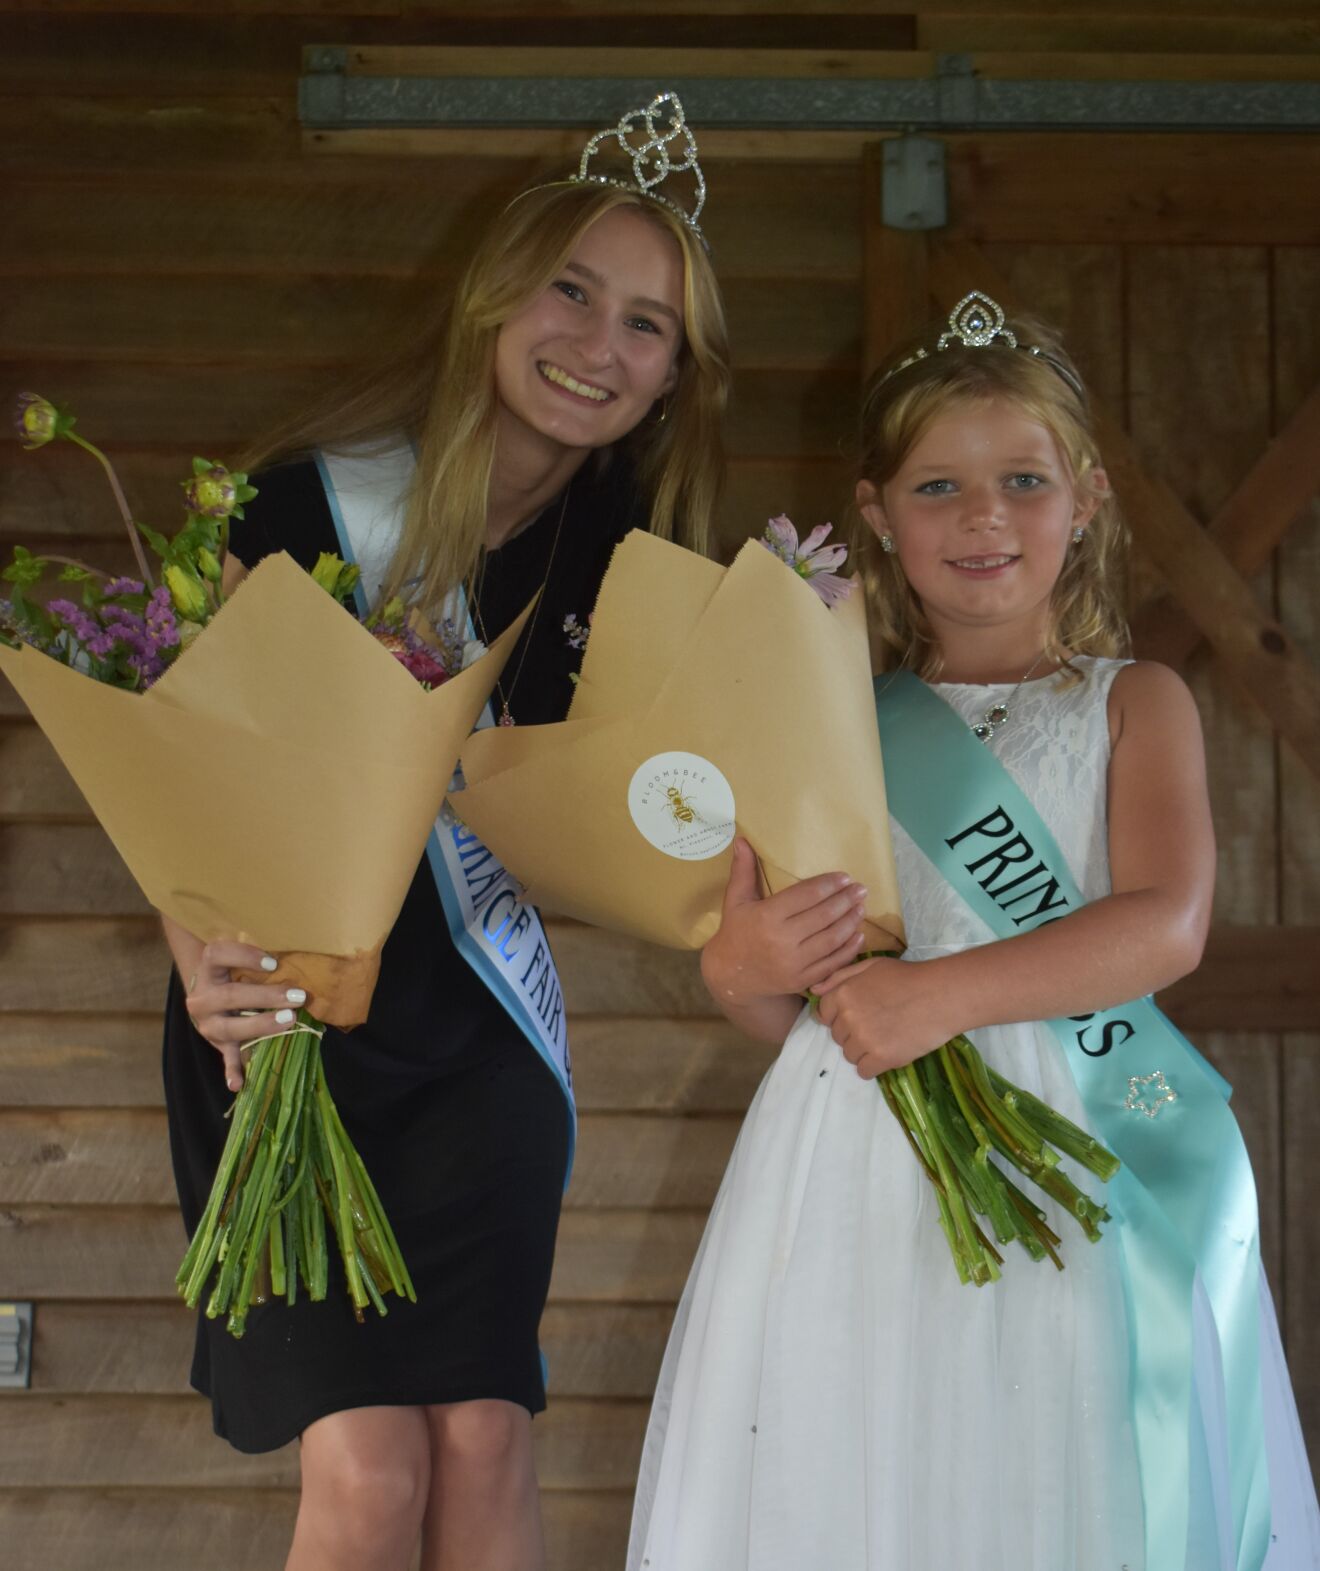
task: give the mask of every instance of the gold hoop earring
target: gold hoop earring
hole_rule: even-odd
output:
[[[661,402],[662,407],[660,416],[648,423],[654,426],[659,426],[664,424],[667,418],[667,395],[662,395]]]

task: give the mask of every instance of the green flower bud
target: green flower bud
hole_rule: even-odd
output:
[[[217,556],[211,551],[205,547],[199,547],[195,554],[196,563],[202,574],[210,583],[218,585],[221,581],[222,575],[222,566]]]
[[[189,570],[177,565],[167,565],[164,570],[164,575],[174,606],[181,617],[199,623],[205,620],[209,608],[201,580]]]
[[[356,564],[347,564],[335,554],[322,552],[310,573],[315,583],[337,600],[344,600],[355,588],[360,577],[360,570]]]
[[[194,475],[191,480],[182,482],[186,503],[190,511],[207,518],[220,519],[241,514],[239,491],[240,479],[222,465],[209,463],[201,458],[194,460]]]
[[[20,393],[15,412],[15,424],[20,436],[25,438],[24,446],[28,451],[42,446],[63,435],[72,427],[74,420],[41,395],[29,391]]]

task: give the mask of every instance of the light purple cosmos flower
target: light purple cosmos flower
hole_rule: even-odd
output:
[[[835,570],[844,564],[848,548],[842,544],[827,546],[823,544],[832,531],[832,524],[819,525],[800,543],[796,528],[786,514],[782,514],[768,521],[761,543],[800,576],[804,578],[827,606],[834,606],[852,593],[853,581],[838,575]]]

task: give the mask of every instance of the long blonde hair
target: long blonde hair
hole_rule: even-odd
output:
[[[953,408],[1004,398],[1051,432],[1067,465],[1075,494],[1100,498],[1080,542],[1071,544],[1051,596],[1045,655],[1076,677],[1067,654],[1115,656],[1129,652],[1129,634],[1123,610],[1127,531],[1115,496],[1092,479],[1102,464],[1081,379],[1053,328],[1023,316],[1007,323],[1021,346],[1036,346],[1040,355],[1002,345],[971,347],[956,343],[936,350],[943,322],[897,349],[868,382],[860,413],[859,477],[880,488],[893,477],[933,422]],[[896,554],[886,553],[858,509],[850,520],[854,562],[859,563],[868,598],[874,651],[879,669],[910,668],[928,681],[939,675],[943,658],[920,601],[905,577]],[[920,349],[927,353],[901,369],[894,369]]]
[[[385,587],[387,596],[415,583],[408,596],[424,607],[439,607],[448,589],[472,577],[483,549],[499,412],[493,365],[500,327],[549,285],[589,226],[615,208],[630,207],[676,240],[682,254],[684,279],[684,340],[663,421],[645,421],[617,445],[627,450],[650,506],[649,530],[706,555],[724,474],[722,424],[730,380],[727,332],[720,290],[703,246],[680,219],[659,203],[618,187],[562,181],[526,190],[504,208],[479,239],[452,298],[441,308],[430,330],[416,334],[404,353],[367,369],[319,407],[274,433],[261,449],[245,458],[247,466],[315,448],[387,448],[403,433],[413,440],[419,454],[401,538]],[[587,462],[609,462],[606,452]]]

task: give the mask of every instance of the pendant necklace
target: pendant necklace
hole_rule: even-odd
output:
[[[1045,651],[1042,651],[1015,685],[1007,699],[996,701],[985,710],[982,719],[969,727],[974,736],[983,743],[989,742],[995,732],[1011,718],[1011,705],[1015,702],[1020,689],[1045,658]]]
[[[501,726],[512,726],[516,724],[510,709],[510,701],[519,680],[546,595],[563,525],[572,484],[571,479],[565,488],[542,586],[530,621],[522,638],[522,647],[518,664],[507,689],[497,679],[494,690],[500,702],[500,711],[496,723]],[[486,630],[480,607],[480,590],[484,587],[486,560],[483,556],[480,584],[471,598],[474,617],[483,642],[489,647],[491,641]]]

